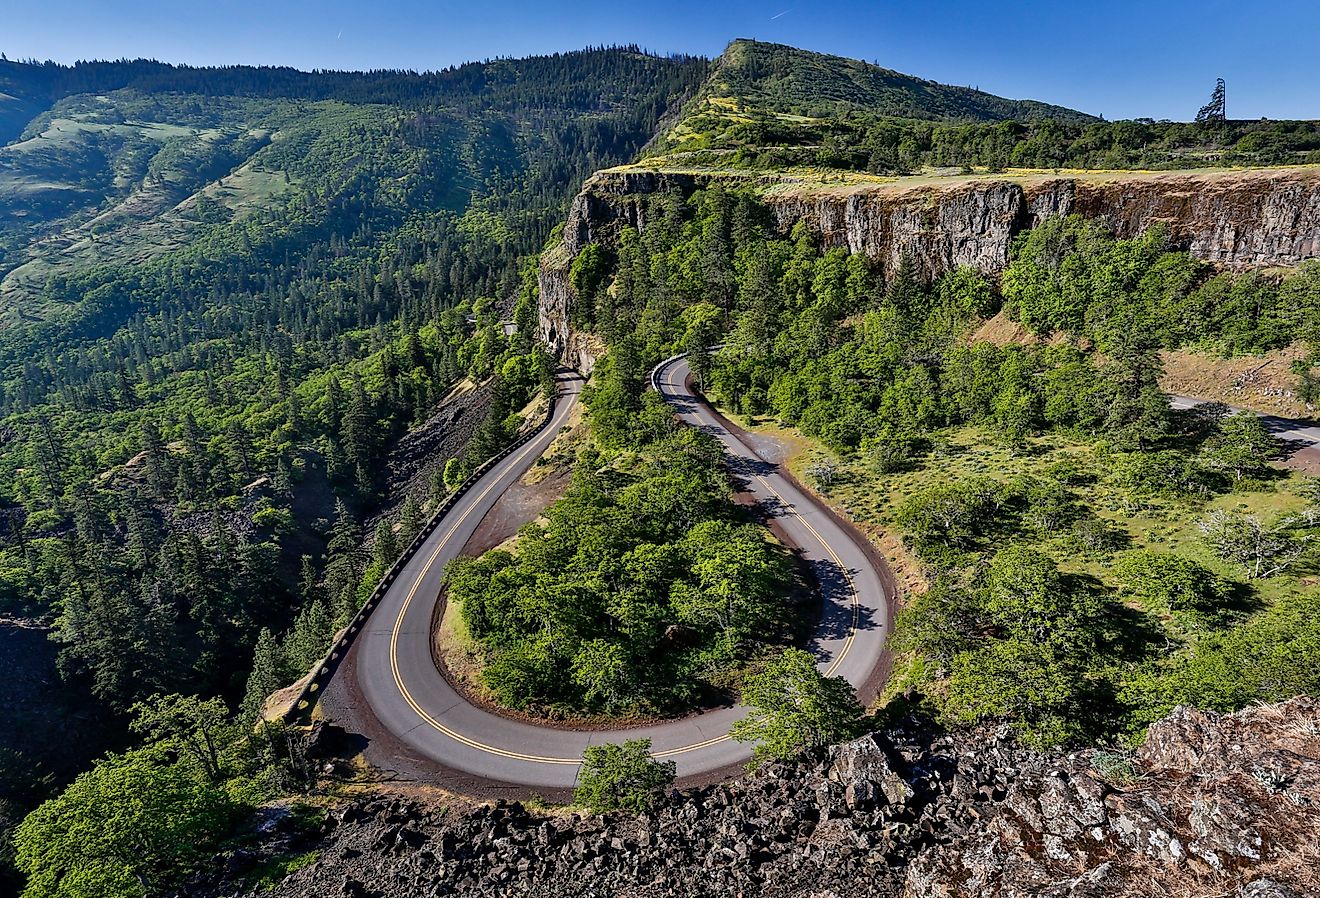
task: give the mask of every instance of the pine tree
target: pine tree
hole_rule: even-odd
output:
[[[282,652],[295,678],[303,676],[323,659],[330,646],[334,631],[329,612],[325,603],[318,599],[300,613],[282,648]]]
[[[277,463],[273,484],[273,488],[276,495],[287,500],[292,498],[293,494],[294,474],[292,464],[287,456],[281,455]]]
[[[1199,123],[1218,123],[1226,121],[1226,86],[1223,78],[1218,78],[1209,102],[1198,111],[1195,121]]]
[[[245,693],[241,706],[242,715],[249,720],[254,720],[259,717],[266,698],[285,684],[285,664],[279,646],[269,628],[263,628],[260,632],[254,651],[252,668],[246,683]]]
[[[311,555],[303,554],[301,558],[300,567],[300,593],[305,603],[309,604],[319,596],[319,578]]]
[[[53,503],[57,503],[64,492],[66,459],[62,443],[56,434],[49,420],[44,417],[39,420],[37,431],[33,435],[30,445],[30,452],[34,466],[40,470],[47,489],[47,498]]]
[[[143,449],[145,453],[144,464],[147,483],[153,495],[162,499],[167,497],[171,480],[169,461],[166,448],[157,421],[147,420],[141,424],[141,434]]]
[[[924,313],[925,297],[925,288],[919,279],[916,262],[909,254],[904,253],[889,285],[886,296],[887,302],[902,313],[920,315]]]
[[[401,547],[405,547],[411,544],[413,540],[421,530],[424,522],[419,504],[412,494],[408,494],[405,498],[398,516],[399,528],[397,538]]]
[[[382,519],[377,524],[374,535],[373,546],[374,561],[383,568],[387,568],[399,557],[401,550],[399,541],[389,521]]]

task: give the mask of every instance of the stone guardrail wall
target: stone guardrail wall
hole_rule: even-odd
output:
[[[660,378],[661,372],[671,364],[690,354],[686,352],[681,352],[664,359],[651,370],[649,380],[650,387],[658,393],[662,393]],[[708,347],[708,352],[716,352],[725,348],[728,343],[717,343]]]
[[[534,430],[519,438],[482,464],[443,502],[396,561],[386,570],[366,601],[349,623],[337,636],[333,645],[301,690],[297,698],[283,716],[285,723],[294,723],[308,718],[321,694],[382,598],[414,555],[441,524],[457,502],[497,464],[538,436],[552,423],[559,398],[557,393],[550,397],[549,406],[544,422]]]

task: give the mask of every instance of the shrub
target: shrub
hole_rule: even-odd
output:
[[[598,813],[620,810],[642,813],[653,807],[674,781],[676,769],[675,761],[658,761],[650,755],[651,739],[637,739],[618,744],[607,744],[587,747],[574,794],[574,801]]]
[[[1124,595],[1134,598],[1150,611],[1214,611],[1221,607],[1227,596],[1226,584],[1212,572],[1192,560],[1174,554],[1151,551],[1135,551],[1118,558],[1114,569]]]

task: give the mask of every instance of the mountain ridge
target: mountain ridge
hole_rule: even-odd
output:
[[[1009,99],[974,88],[951,85],[894,70],[863,60],[809,50],[790,45],[738,38],[716,59],[708,85],[721,85],[731,91],[741,90],[747,100],[764,105],[775,98],[769,90],[779,86],[786,112],[812,116],[811,110],[823,104],[835,104],[835,111],[858,109],[901,118],[994,121],[1011,119],[1028,120],[1051,117],[1067,121],[1100,121],[1100,117],[1058,105],[1032,99]],[[908,106],[901,105],[901,95],[909,95]],[[765,82],[774,75],[779,75],[769,86]]]

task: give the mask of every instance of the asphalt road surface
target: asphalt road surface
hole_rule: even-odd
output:
[[[443,569],[460,551],[499,496],[529,468],[551,442],[577,400],[581,380],[566,376],[561,377],[561,399],[551,426],[491,470],[462,499],[399,574],[354,645],[357,678],[363,697],[383,727],[413,750],[443,766],[494,781],[550,790],[573,787],[583,752],[589,745],[650,737],[655,756],[676,761],[679,778],[701,775],[742,763],[750,757],[750,747],[728,737],[731,724],[746,713],[743,707],[725,707],[654,725],[609,731],[561,729],[508,719],[470,704],[437,671],[431,652],[432,625]],[[716,436],[723,444],[732,469],[809,564],[823,592],[822,615],[811,646],[823,671],[844,677],[857,688],[869,682],[878,667],[890,625],[880,562],[863,548],[865,538],[841,524],[727,428],[715,414],[687,388],[688,364],[681,357],[662,364],[652,381],[683,420]]]
[[[1259,414],[1267,430],[1277,438],[1286,442],[1315,444],[1320,442],[1320,427],[1295,420],[1269,415]],[[1185,410],[1206,403],[1207,400],[1175,395],[1170,397],[1171,408]],[[1231,406],[1227,407],[1234,412],[1243,412],[1246,410]]]

